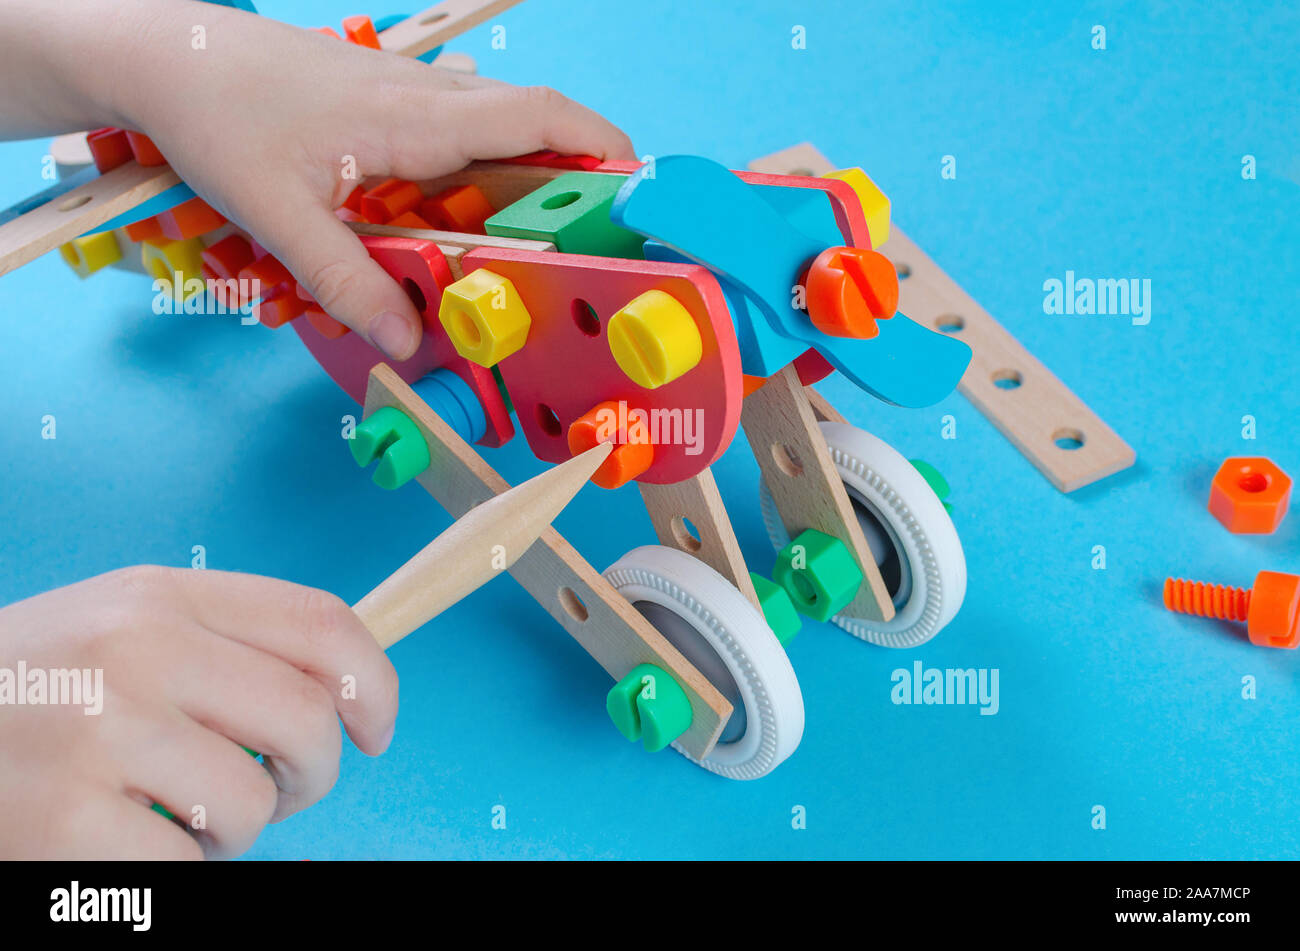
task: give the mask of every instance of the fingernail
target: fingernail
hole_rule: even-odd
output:
[[[408,321],[401,315],[395,312],[385,311],[376,316],[369,325],[369,335],[372,342],[394,360],[404,360],[410,357],[414,348],[414,335]]]
[[[380,753],[386,752],[391,744],[395,734],[396,722],[390,727],[390,728],[381,744]]]

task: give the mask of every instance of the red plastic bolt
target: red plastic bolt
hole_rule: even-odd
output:
[[[1282,572],[1260,571],[1252,588],[1240,588],[1168,578],[1164,586],[1164,603],[1167,609],[1175,612],[1247,623],[1250,642],[1259,646],[1295,648],[1300,641],[1300,576]]]
[[[814,259],[805,277],[807,311],[812,322],[819,330],[829,335],[867,339],[880,333],[875,321],[890,318],[897,310],[899,291],[897,274],[894,265],[882,255],[869,249],[842,247],[833,247],[825,250]]]

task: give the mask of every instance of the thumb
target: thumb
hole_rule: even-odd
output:
[[[394,361],[408,360],[419,346],[423,329],[421,320],[407,294],[368,253],[358,237],[330,211],[312,200],[300,203],[280,201],[277,205],[293,213],[282,220],[261,221],[252,229],[262,245],[275,255],[331,317],[362,335]]]

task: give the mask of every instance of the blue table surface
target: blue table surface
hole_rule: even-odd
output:
[[[789,650],[806,701],[806,732],[797,753],[767,779],[742,784],[715,778],[671,751],[652,756],[618,737],[602,710],[609,678],[511,579],[497,580],[391,651],[403,681],[400,721],[391,752],[373,761],[346,744],[339,783],[320,805],[264,832],[250,855],[259,858],[394,857],[1254,858],[1300,856],[1300,769],[1294,749],[1300,656],[1250,646],[1239,627],[1165,613],[1158,593],[1166,573],[1247,585],[1259,569],[1300,570],[1300,513],[1269,537],[1231,536],[1205,510],[1210,476],[1227,455],[1267,455],[1300,477],[1297,290],[1300,178],[1298,15],[1286,4],[950,4],[663,2],[647,5],[531,0],[491,21],[506,28],[506,49],[493,50],[487,24],[449,44],[507,82],[551,84],[620,122],[643,152],[704,154],[733,166],[807,139],[841,165],[863,165],[892,198],[895,218],[917,242],[1138,450],[1137,467],[1066,497],[1058,492],[959,394],[921,411],[890,408],[833,379],[823,389],[848,417],[946,474],[971,577],[963,611],[932,643],[902,653],[869,646],[830,626],[808,622]],[[1,280],[0,603],[136,562],[189,565],[193,545],[205,545],[208,567],[267,573],[357,598],[450,522],[418,485],[386,494],[355,468],[340,437],[341,418],[357,409],[320,371],[293,334],[206,317],[155,317],[147,279],[110,270],[81,282],[52,254]],[[636,490],[586,489],[557,524],[595,566],[654,538]],[[1043,281],[1066,274],[1151,280],[1151,322],[1043,314]],[[891,671],[920,659],[927,667],[998,668],[1001,707],[893,705]],[[742,438],[714,468],[748,560],[766,571],[773,555],[756,512],[757,467]],[[0,208],[39,188],[45,142],[0,144]],[[358,12],[353,3],[263,1],[266,15],[312,26]],[[512,482],[541,469],[520,438],[486,456]],[[44,415],[57,417],[57,439],[40,438]],[[806,27],[806,50],[791,49],[793,26]],[[1107,28],[1106,50],[1091,48],[1096,24]],[[1243,155],[1256,157],[1257,178],[1242,178]],[[957,178],[940,177],[945,155],[956,157]],[[956,440],[940,435],[946,414],[956,418]],[[1255,417],[1256,439],[1242,439],[1243,416]],[[806,829],[791,828],[794,806],[805,807]],[[492,828],[495,806],[505,806],[506,829]],[[1094,569],[1094,546],[1105,546],[1106,569]]]

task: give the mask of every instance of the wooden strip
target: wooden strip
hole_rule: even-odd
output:
[[[409,57],[417,57],[441,45],[517,4],[522,0],[445,0],[396,24],[379,34],[380,45],[383,50]]]
[[[978,409],[1062,492],[1070,492],[1131,466],[1137,457],[1134,450],[894,224],[888,241],[880,249],[901,273],[899,311],[925,326],[953,333],[971,346],[974,357],[959,385],[960,392]],[[808,142],[749,163],[751,169],[773,173],[823,175],[835,167]]]
[[[712,750],[733,708],[717,689],[694,667],[553,528],[548,528],[534,545],[509,569],[511,574],[566,631],[617,681],[640,663],[653,663],[671,674],[687,694],[693,708],[693,724],[680,739],[684,750],[695,759],[702,759]],[[472,507],[509,489],[509,485],[384,363],[371,372],[365,403],[366,416],[386,405],[402,410],[415,424],[430,445],[431,465],[417,480],[456,519]]]
[[[434,195],[448,188],[474,184],[482,191],[492,207],[498,211],[505,208],[556,178],[572,170],[496,162],[476,161],[462,169],[439,178],[422,180],[417,183],[425,195]]]
[[[93,228],[159,194],[182,181],[169,166],[144,167],[129,162],[67,193],[61,201],[51,201],[0,225],[0,275],[7,273]],[[521,1],[519,0],[446,0],[398,23],[379,34],[382,49],[414,58],[444,43]]]
[[[851,617],[887,621],[893,618],[895,609],[837,470],[833,462],[793,365],[789,365],[744,399],[741,423],[785,527],[792,538],[810,528],[841,539],[863,571],[863,581],[855,598],[842,612]]]
[[[699,559],[719,573],[757,606],[759,602],[742,553],[710,467],[695,476],[675,484],[661,485],[637,483],[661,545],[679,549]],[[697,534],[692,534],[684,523],[684,518],[692,524]]]
[[[1070,492],[1134,465],[1136,452],[1059,379],[945,273],[896,226],[882,251],[908,277],[900,282],[900,312],[933,329],[955,328],[950,332],[970,345],[974,355],[958,389],[1062,492]]]
[[[106,174],[98,176],[0,226],[0,275],[7,273],[172,187],[181,181],[169,167],[146,167],[130,162]]]
[[[349,227],[357,234],[413,238],[435,242],[448,262],[455,280],[459,280],[463,275],[461,259],[465,253],[479,247],[509,248],[528,251],[550,252],[555,250],[555,246],[549,242],[433,230],[417,229],[371,224],[363,222],[350,222]]]
[[[807,141],[749,162],[747,168],[753,171],[769,174],[817,177],[823,176],[838,169],[814,146]]]
[[[826,398],[810,386],[805,386],[804,391],[816,419],[820,422],[825,421],[848,424],[848,420],[832,406]]]

